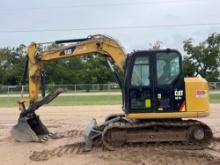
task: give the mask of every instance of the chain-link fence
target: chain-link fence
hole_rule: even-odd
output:
[[[76,105],[117,105],[122,104],[120,88],[117,84],[110,83],[112,84],[73,84],[51,85],[47,85],[46,88],[46,94],[50,93],[51,91],[55,89],[60,88],[64,89],[64,92],[60,95],[64,97],[59,97],[52,102],[51,105],[71,105],[69,106]],[[28,86],[15,85],[11,86],[0,85],[0,107],[4,107],[17,106],[17,101],[21,96],[28,97]],[[209,85],[210,90],[213,95],[211,98],[215,102],[219,102],[220,86],[220,82],[213,82],[209,83]],[[41,93],[39,93],[40,97]]]
[[[120,90],[119,85],[114,83],[110,83],[108,84],[62,84],[56,85],[54,84],[46,85],[46,93],[48,93],[55,89],[60,88],[64,89],[64,93],[72,93],[95,92],[119,92]],[[8,85],[10,86],[4,85],[0,85],[0,94],[19,94],[23,91],[24,94],[28,93],[28,87],[27,85],[21,86],[23,85]]]
[[[220,82],[209,82],[209,89],[212,90],[220,90]]]
[[[110,83],[108,84],[58,84],[60,85],[51,84],[46,86],[46,93],[48,93],[55,89],[60,88],[64,89],[64,93],[74,93],[93,92],[119,92],[120,90],[119,85],[114,83]],[[12,85],[8,86],[4,85],[0,85],[0,94],[19,94],[23,91],[24,95],[28,93],[28,87],[27,85],[23,86],[19,85]],[[212,90],[220,90],[220,82],[209,82],[209,89]]]

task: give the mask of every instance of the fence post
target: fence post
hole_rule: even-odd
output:
[[[21,97],[23,98],[24,89],[24,85],[21,85]]]

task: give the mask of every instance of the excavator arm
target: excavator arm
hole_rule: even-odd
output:
[[[22,98],[18,101],[19,105],[19,108],[22,112],[26,110],[25,107],[25,103],[30,103],[30,105],[36,102],[38,98],[41,81],[42,75],[44,73],[43,64],[44,61],[49,61],[62,59],[67,58],[73,58],[79,56],[85,56],[95,54],[103,55],[111,58],[115,65],[123,71],[123,67],[125,58],[125,54],[122,48],[118,43],[118,42],[111,38],[103,35],[94,35],[87,38],[81,39],[66,40],[56,41],[57,44],[70,42],[75,44],[73,44],[56,50],[52,50],[40,52],[38,50],[38,45],[32,42],[28,48],[28,72],[29,94],[29,98]]]

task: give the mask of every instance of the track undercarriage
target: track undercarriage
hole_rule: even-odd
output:
[[[114,150],[118,148],[128,144],[145,143],[163,143],[182,144],[185,146],[191,146],[195,147],[199,149],[207,147],[210,143],[213,137],[211,129],[205,124],[197,120],[167,119],[135,120],[127,119],[124,114],[118,114],[114,115],[111,115],[107,117],[103,124],[97,125],[96,121],[94,118],[86,129],[84,134],[85,140],[85,150],[87,151],[91,150],[93,145],[97,143],[102,142],[105,148],[109,150]],[[33,104],[25,111],[21,113],[17,125],[15,125],[11,131],[12,136],[15,140],[20,141],[27,142],[31,141],[42,142],[46,140],[50,137],[55,138],[57,137],[48,131],[46,127],[35,113],[36,110],[41,106],[49,102],[63,91],[59,89],[53,92],[47,96],[42,100]]]
[[[109,116],[103,124],[98,126],[94,118],[85,132],[85,136],[86,150],[92,150],[92,145],[98,141],[101,141],[105,148],[109,150],[114,150],[120,147],[123,147],[123,145],[139,143],[163,143],[180,144],[186,146],[191,146],[196,147],[199,149],[207,147],[211,141],[213,136],[210,128],[205,124],[199,121],[195,120],[170,119],[158,120],[159,119],[151,120],[131,120],[127,119],[121,114],[117,115],[113,115]]]

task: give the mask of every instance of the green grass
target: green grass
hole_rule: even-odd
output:
[[[108,96],[63,96],[56,98],[52,103],[51,101],[50,105],[112,105],[121,104],[121,96],[115,96],[112,95]]]
[[[14,97],[10,98],[8,97],[0,97],[0,107],[8,107],[17,106],[17,100],[20,98]]]
[[[91,90],[88,91],[84,90],[75,90],[77,91],[73,90],[64,90],[66,94],[67,93],[90,93],[95,92],[99,93],[100,91],[100,93],[105,92],[119,92],[122,90],[118,89],[110,89],[96,90],[91,89]]]
[[[58,97],[48,105],[54,106],[58,106],[58,105],[62,106],[81,105],[114,105],[121,104],[121,96],[119,95],[111,95],[107,96],[60,96]],[[19,98],[14,97],[8,98],[10,97],[0,97],[0,107],[10,107],[17,106],[17,103],[16,103]],[[211,103],[220,103],[220,94],[210,94],[210,97]]]
[[[64,88],[64,92],[67,93],[74,93],[72,94],[77,93],[89,93],[87,94],[95,92],[99,93],[106,92],[119,92],[122,90],[118,89],[110,89],[96,90],[92,89],[88,91],[84,89],[85,90],[81,90],[77,89],[76,91],[74,90],[68,90],[70,89],[66,90]],[[10,90],[9,95],[12,94],[19,94],[22,92],[18,91],[11,91]],[[1,91],[1,94],[8,94],[8,91]],[[52,90],[50,91],[47,90],[46,93],[50,93]],[[28,94],[28,91],[23,92],[26,94]]]
[[[56,106],[60,105],[61,106],[79,105],[114,105],[121,104],[121,96],[119,95],[110,95],[108,96],[60,96],[58,97],[49,104],[49,105]],[[0,97],[0,107],[10,107],[17,106],[17,100],[20,98],[16,97],[10,97],[12,98],[6,97]]]
[[[210,97],[211,103],[220,103],[220,94],[210,94]]]

